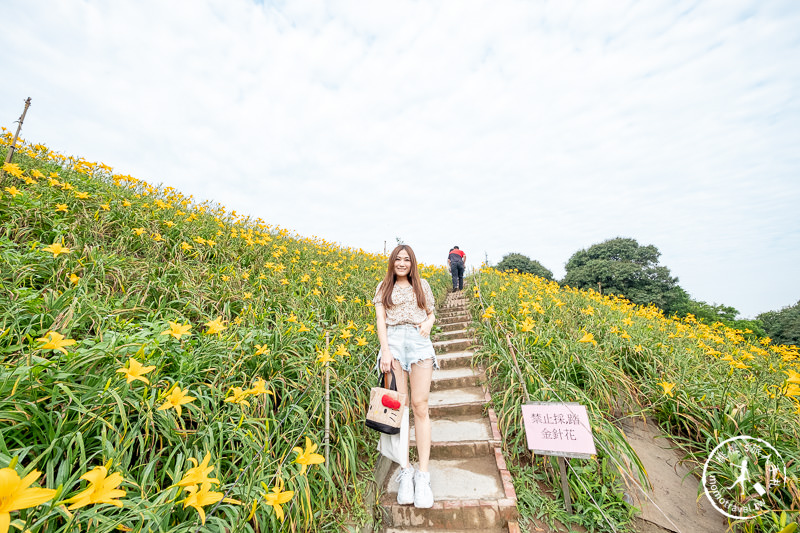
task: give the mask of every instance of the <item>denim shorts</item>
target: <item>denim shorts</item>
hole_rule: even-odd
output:
[[[404,325],[387,326],[387,333],[389,348],[394,359],[398,361],[400,365],[406,372],[410,371],[411,365],[420,361],[429,359],[433,359],[433,368],[438,370],[439,366],[430,337],[425,337],[421,335],[417,326],[410,324],[402,324]],[[376,365],[379,369],[381,353],[379,352]]]

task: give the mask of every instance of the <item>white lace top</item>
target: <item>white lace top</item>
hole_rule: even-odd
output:
[[[426,279],[420,278],[426,301],[426,310],[420,309],[417,303],[415,295],[412,286],[401,287],[395,284],[392,294],[392,298],[393,308],[385,308],[386,314],[386,325],[397,325],[408,324],[417,325],[423,322],[427,318],[427,314],[434,312],[435,301],[430,287]],[[376,294],[372,301],[376,307],[376,312],[380,312],[384,308],[379,293],[381,287],[383,282],[381,282],[376,289]]]

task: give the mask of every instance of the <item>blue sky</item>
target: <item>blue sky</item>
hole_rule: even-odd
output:
[[[616,236],[631,237],[660,248],[662,261],[694,298],[734,306],[747,317],[800,300],[800,149],[800,5],[793,1],[503,2],[326,2],[256,3],[247,0],[195,1],[6,0],[0,7],[0,45],[5,52],[0,89],[0,125],[11,128],[28,96],[33,100],[23,136],[64,153],[110,164],[116,171],[173,187],[294,230],[378,253],[401,236],[426,263],[442,263],[451,245],[458,243],[475,266],[486,258],[495,264],[508,252],[526,253],[563,278],[564,264],[575,251]]]

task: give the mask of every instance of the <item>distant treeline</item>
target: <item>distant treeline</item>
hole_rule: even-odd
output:
[[[660,251],[653,245],[641,246],[634,238],[613,238],[579,251],[572,255],[565,265],[566,274],[559,284],[582,289],[593,289],[603,293],[620,295],[637,304],[658,306],[666,315],[682,317],[692,314],[700,321],[709,324],[719,322],[754,336],[771,338],[775,343],[800,345],[800,301],[793,306],[760,314],[754,319],[739,318],[739,311],[731,306],[695,300],[678,284],[678,278],[672,276],[668,267],[659,264]],[[552,272],[539,262],[519,253],[508,253],[495,267],[500,270],[513,270],[530,273],[550,280],[554,279]]]

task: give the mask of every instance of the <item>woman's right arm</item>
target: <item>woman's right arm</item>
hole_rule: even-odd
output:
[[[389,372],[391,368],[393,357],[390,351],[388,343],[388,337],[386,321],[386,313],[383,305],[376,305],[375,307],[377,323],[376,329],[381,349],[381,353],[380,368],[381,372]]]

